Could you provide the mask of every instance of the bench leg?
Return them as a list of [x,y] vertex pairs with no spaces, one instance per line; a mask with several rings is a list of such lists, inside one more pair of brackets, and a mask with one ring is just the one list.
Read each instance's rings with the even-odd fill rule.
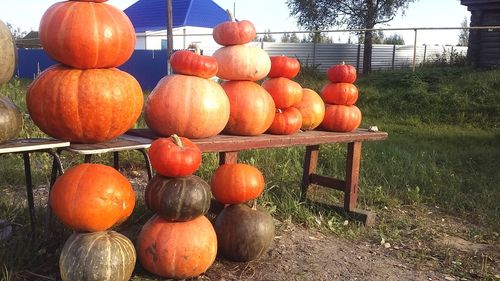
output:
[[309,186],[311,183],[311,174],[315,173],[317,165],[319,150],[319,145],[314,145],[312,146],[306,146],[305,158],[304,159],[303,174],[301,186],[301,202],[305,202],[307,198],[307,194]]
[[346,176],[344,196],[344,209],[349,212],[353,211],[356,207],[357,203],[358,191],[358,185],[359,173],[361,154],[361,142],[355,142],[351,143],[348,143],[347,159],[346,168]]
[[24,152],[23,157],[25,176],[27,195],[27,197],[29,212],[31,228],[31,235],[33,239],[35,235],[36,226],[35,225],[35,211],[33,193],[32,179],[31,172],[30,156],[28,152]]
[[138,149],[142,154],[143,155],[146,167],[147,174],[148,176],[148,180],[151,180],[152,178],[152,168],[149,156],[146,150],[146,149],[142,148],[144,149]]
[[229,152],[219,152],[219,165],[228,164],[232,164],[237,163],[238,153],[237,151],[233,151]]
[[119,153],[117,152],[113,152],[113,166],[118,172],[120,168],[119,159]]
[[91,161],[92,155],[90,154],[85,154],[84,157],[84,163],[91,163]]
[[53,158],[52,168],[49,189],[49,193],[47,205],[47,217],[46,221],[47,229],[47,235],[49,235],[51,230],[52,218],[52,212],[50,204],[50,197],[52,190],[52,188],[58,176],[62,175],[64,173],[64,169],[59,155],[62,151],[63,150],[56,151],[50,150],[46,152],[49,153]]

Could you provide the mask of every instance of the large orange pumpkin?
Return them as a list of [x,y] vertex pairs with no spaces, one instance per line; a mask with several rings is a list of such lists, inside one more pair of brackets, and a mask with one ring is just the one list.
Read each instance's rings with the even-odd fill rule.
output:
[[263,192],[265,184],[263,174],[255,167],[247,164],[238,163],[234,164],[225,164],[218,167],[212,177],[211,182],[212,195],[220,202],[226,204],[236,204],[246,202],[256,198]]
[[302,100],[298,103],[293,106],[300,111],[302,117],[302,121],[301,130],[312,130],[319,126],[324,118],[325,112],[325,104],[320,96],[314,90],[307,88],[303,88],[303,96]]
[[44,49],[53,59],[76,68],[86,69],[91,68],[106,68],[119,66],[128,60],[134,51],[136,39],[134,27],[126,15],[119,9],[109,4],[84,1],[62,1],[54,4],[46,11],[41,20],[39,30],[40,41]]
[[223,89],[220,85],[213,81],[194,76],[180,75],[169,75],[160,80],[158,84],[148,97],[145,107],[145,119],[148,126],[159,136],[169,136],[173,134],[189,138],[204,138],[216,135],[223,130],[229,118],[230,109],[229,101]]
[[355,104],[358,98],[358,89],[354,84],[341,82],[339,83],[329,83],[324,86],[321,92],[321,96],[325,102],[325,103],[329,104],[350,105]]
[[150,272],[163,277],[179,279],[192,278],[204,273],[211,266],[215,259],[217,252],[217,239],[215,231],[210,221],[204,216],[200,216],[192,220],[184,222],[170,222],[163,219],[155,214],[143,227],[137,239],[137,251],[138,257],[143,267]]
[[28,110],[34,122],[43,132],[55,138],[78,143],[94,143],[107,141],[116,138],[128,130],[135,122],[141,113],[143,102],[143,92],[138,82],[129,74],[114,68],[110,69],[92,69],[84,70],[74,69],[61,65],[56,65],[42,72],[33,82],[28,89],[26,98]]
[[346,105],[327,105],[325,111],[325,116],[320,126],[324,129],[329,131],[344,132],[349,132],[354,130],[358,128],[361,123],[362,116],[361,112],[357,106],[353,105],[348,106]]
[[258,135],[264,133],[269,127],[273,121],[275,112],[275,105],[273,99],[267,91],[255,82],[247,81],[228,81],[221,84],[228,97],[230,104],[230,117],[225,129],[228,134],[239,135]]
[[63,175],[58,178],[54,185],[50,194],[50,205],[53,211],[62,223],[75,230],[92,232],[105,230],[127,219],[132,212],[135,204],[135,195],[131,185],[127,179],[115,169],[111,167],[99,164],[81,164],[67,170]]
[[270,70],[271,66],[271,62],[269,56],[265,51],[258,47],[242,45],[235,45],[220,48],[214,52],[213,57],[215,57],[218,63],[218,71],[217,76],[222,79],[227,80],[239,80],[256,81],[266,77]]
[[274,101],[277,108],[281,109],[285,109],[292,106],[301,101],[303,95],[303,91],[301,86],[296,82],[287,78],[281,77],[273,78],[267,80],[262,83],[262,87],[268,91],[272,97]]

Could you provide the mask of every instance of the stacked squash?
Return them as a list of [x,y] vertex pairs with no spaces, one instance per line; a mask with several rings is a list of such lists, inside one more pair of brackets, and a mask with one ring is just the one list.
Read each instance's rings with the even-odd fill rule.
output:
[[143,95],[140,85],[130,74],[116,69],[130,58],[135,47],[135,31],[128,17],[120,10],[99,0],[73,0],[55,3],[44,14],[41,20],[39,30],[41,44],[48,55],[61,63],[45,70],[35,79],[28,89],[26,100],[29,113],[36,125],[46,134],[55,138],[78,143],[94,143],[107,141],[117,137],[129,129],[135,122],[141,113],[143,102]]
[[[264,178],[261,172],[256,168],[248,164],[234,163],[232,164],[224,164],[218,167],[211,179],[211,188],[213,196],[221,203],[227,205],[217,217],[215,221],[215,230],[217,234],[219,252],[222,256],[235,261],[250,261],[256,259],[264,254],[270,246],[274,237],[275,229],[273,219],[265,210],[257,210],[255,200],[264,191]],[[249,201],[253,201],[253,207],[248,206]]]
[[135,266],[136,254],[133,243],[126,237],[109,229],[126,220],[132,213],[135,203],[135,194],[129,181],[121,174],[112,167],[99,164],[82,164],[69,169],[55,182],[50,195],[50,206],[54,213],[63,224],[75,231],[65,243],[60,255],[59,266],[62,280],[105,280],[122,281],[129,280]]
[[218,67],[217,76],[222,79],[228,81],[223,82],[222,86],[229,100],[230,106],[230,112],[228,121],[224,131],[229,134],[236,135],[244,135],[249,136],[263,134],[270,126],[274,117],[275,105],[269,93],[255,82],[267,76],[271,66],[270,59],[266,52],[258,47],[245,45],[253,40],[257,34],[254,26],[250,21],[246,20],[235,22],[231,14],[227,12],[232,20],[221,23],[214,28],[213,33],[213,37],[216,42],[223,46],[214,52],[213,57],[217,60],[219,68]]
[[343,64],[331,66],[327,71],[327,77],[330,82],[324,86],[321,92],[321,96],[326,104],[325,112],[325,116],[321,124],[321,128],[329,131],[344,132],[349,132],[358,128],[361,123],[362,114],[359,108],[354,105],[358,98],[358,90],[354,83],[356,79],[356,70],[353,66],[342,63]]
[[209,79],[217,74],[218,66],[217,62],[214,58],[185,50],[174,52],[170,59],[171,67],[176,74],[168,75],[162,78],[148,97],[145,108],[145,119],[148,126],[158,136],[167,137],[173,134],[188,138],[206,138],[216,135],[223,130],[229,118],[229,101],[222,88],[219,84]]
[[201,163],[201,150],[187,138],[174,135],[169,138],[159,138],[152,143],[149,152],[151,163],[157,173],[148,183],[145,193],[145,203],[155,214],[143,227],[137,239],[137,248],[139,260],[145,269],[159,276],[178,279],[193,278],[205,272],[214,262],[217,252],[217,241],[216,234],[211,223],[204,215],[209,210],[211,199],[210,185],[202,179],[192,174],[196,171]]

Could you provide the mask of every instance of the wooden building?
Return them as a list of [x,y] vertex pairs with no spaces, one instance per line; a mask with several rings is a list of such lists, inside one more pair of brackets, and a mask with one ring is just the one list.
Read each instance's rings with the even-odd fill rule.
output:
[[[482,68],[500,68],[500,28],[498,29],[471,29],[469,35],[469,39],[467,57],[468,61],[474,66]],[[500,26],[500,0],[461,0],[461,4],[466,6],[471,13],[470,26]]]

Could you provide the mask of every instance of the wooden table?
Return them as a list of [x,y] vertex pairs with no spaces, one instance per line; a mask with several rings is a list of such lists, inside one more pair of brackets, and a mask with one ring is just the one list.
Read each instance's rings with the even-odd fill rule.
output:
[[[373,225],[375,216],[369,212],[355,208],[357,204],[359,171],[361,156],[361,145],[363,141],[379,141],[387,138],[387,133],[378,131],[374,132],[363,129],[359,129],[353,132],[342,133],[321,131],[308,131],[290,135],[276,135],[264,134],[257,136],[241,136],[219,135],[205,139],[197,139],[191,140],[198,145],[203,152],[219,152],[219,164],[230,163],[236,163],[239,151],[245,150],[297,146],[306,146],[303,168],[303,174],[301,186],[301,200],[306,201],[309,187],[312,183],[344,192],[344,204],[340,207],[332,205],[335,209],[340,209],[350,218],[361,221],[367,225]],[[346,170],[346,179],[339,179],[316,174],[320,145],[332,143],[347,143]],[[125,134],[153,140],[159,138],[149,129],[132,129]]]
[[31,171],[30,153],[41,152],[50,154],[53,158],[52,175],[49,189],[51,188],[58,174],[62,174],[64,170],[58,154],[56,153],[56,149],[67,147],[71,144],[69,142],[52,139],[42,138],[34,138],[30,139],[18,139],[6,142],[7,143],[0,144],[0,154],[18,153],[22,153],[23,157],[28,204],[30,219],[32,234],[33,237],[35,233],[35,211],[33,195],[33,191]]

